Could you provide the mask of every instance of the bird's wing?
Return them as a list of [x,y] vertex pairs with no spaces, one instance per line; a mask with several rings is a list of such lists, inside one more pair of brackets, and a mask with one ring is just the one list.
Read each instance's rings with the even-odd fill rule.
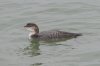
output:
[[62,31],[55,30],[51,30],[49,31],[44,31],[39,34],[40,36],[50,38],[63,38],[61,37],[65,38],[63,37],[69,37],[73,35],[73,33],[64,32]]

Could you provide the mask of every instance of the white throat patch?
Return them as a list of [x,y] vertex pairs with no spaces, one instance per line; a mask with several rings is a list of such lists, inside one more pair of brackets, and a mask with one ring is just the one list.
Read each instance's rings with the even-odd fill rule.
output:
[[26,29],[31,32],[29,34],[29,39],[31,39],[31,36],[36,34],[36,33],[33,27],[27,27]]
[[31,32],[29,34],[29,39],[31,39],[31,36],[35,34]]

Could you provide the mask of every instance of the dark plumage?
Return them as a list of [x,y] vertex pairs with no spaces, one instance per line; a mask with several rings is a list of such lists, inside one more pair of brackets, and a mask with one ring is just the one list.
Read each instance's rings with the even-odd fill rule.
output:
[[[35,24],[34,23],[29,23],[25,26],[24,27],[26,27],[27,30],[31,31],[31,34],[29,36],[30,39],[33,40],[33,39],[40,40],[40,41],[62,41],[63,40],[71,39],[71,38],[77,38],[79,36],[83,35],[81,33],[69,33],[69,32],[59,31],[59,30],[49,30],[49,31],[44,31],[39,33],[39,29],[38,26]],[[28,28],[28,29],[27,28]]]

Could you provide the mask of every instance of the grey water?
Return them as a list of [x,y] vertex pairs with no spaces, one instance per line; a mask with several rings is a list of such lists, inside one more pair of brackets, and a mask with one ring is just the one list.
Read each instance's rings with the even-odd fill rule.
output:
[[[0,66],[100,66],[100,0],[0,0]],[[23,26],[28,22],[32,22],[38,24],[40,31],[50,30],[55,29],[57,29],[70,32],[81,33],[84,35],[79,37],[78,38],[60,42],[50,44],[48,43],[42,44],[44,43],[38,43],[34,42],[33,44],[29,42],[28,37],[28,31],[25,30]]]

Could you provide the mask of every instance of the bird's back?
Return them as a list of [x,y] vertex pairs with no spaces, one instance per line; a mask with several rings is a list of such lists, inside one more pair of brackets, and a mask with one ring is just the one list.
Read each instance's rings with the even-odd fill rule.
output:
[[55,30],[51,30],[49,31],[45,31],[41,32],[38,34],[38,38],[39,40],[48,41],[60,41],[69,39],[74,38],[78,37],[76,36],[81,36],[81,34],[77,33],[72,33],[61,31]]

